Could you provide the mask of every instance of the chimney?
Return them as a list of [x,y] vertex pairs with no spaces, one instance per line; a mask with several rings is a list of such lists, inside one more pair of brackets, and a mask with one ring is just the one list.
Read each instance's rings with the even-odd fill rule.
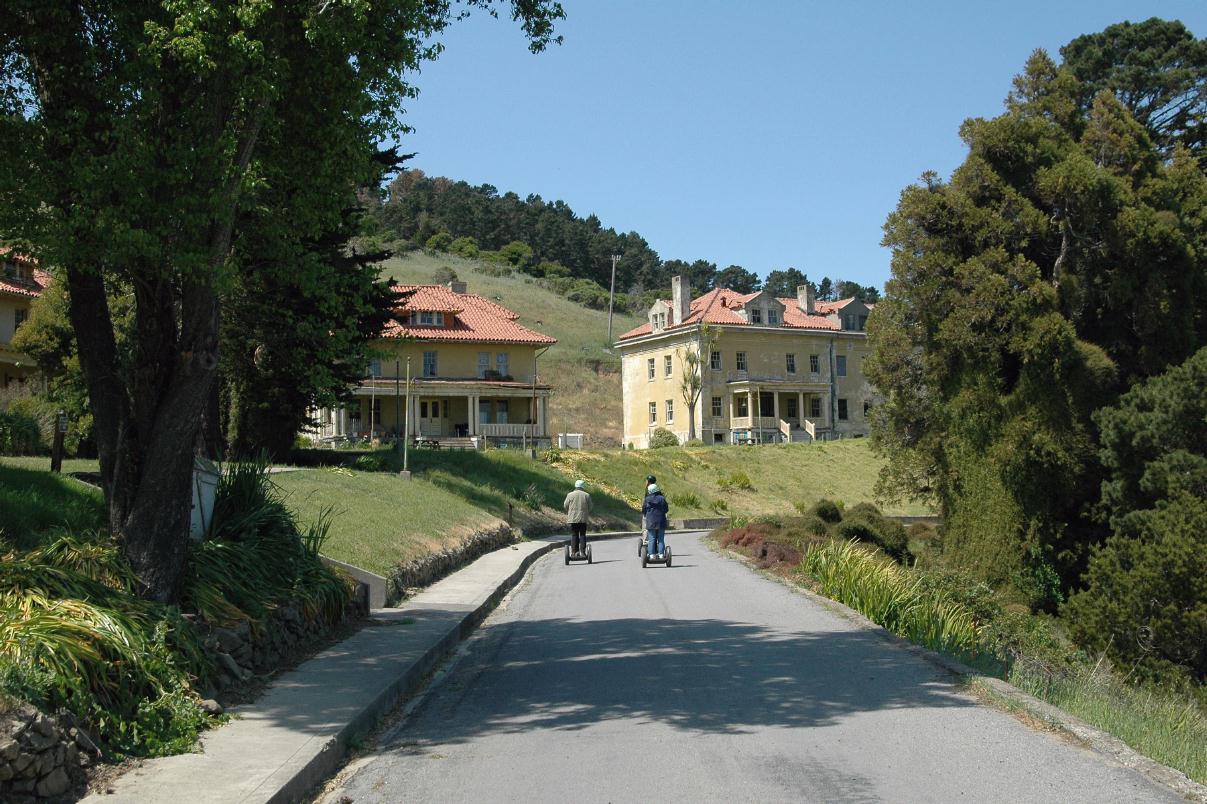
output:
[[673,324],[682,324],[690,314],[690,287],[685,276],[680,274],[672,278],[672,292]]
[[463,294],[467,293],[467,282],[453,280],[453,281],[448,282],[447,286],[450,291],[457,294]]
[[802,312],[808,315],[812,315],[816,314],[815,303],[812,286],[808,284],[804,284],[797,287],[797,297],[798,305]]

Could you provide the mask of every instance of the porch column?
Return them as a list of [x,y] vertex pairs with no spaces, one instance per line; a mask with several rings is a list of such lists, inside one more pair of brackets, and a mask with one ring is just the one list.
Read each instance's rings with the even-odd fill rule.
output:
[[406,421],[404,422],[406,430],[406,437],[409,437],[419,432],[418,411],[418,395],[413,392],[410,399],[409,414]]
[[773,417],[776,421],[776,426],[778,429],[778,422],[780,421],[779,408],[779,391],[773,391]]
[[536,421],[537,423],[537,435],[542,436],[548,435],[546,431],[546,397],[540,397],[537,401]]
[[806,417],[804,404],[805,396],[802,390],[797,394],[798,400],[797,410],[798,412],[798,424],[802,426]]
[[468,434],[470,437],[477,435],[478,429],[479,405],[479,395],[475,394],[471,394],[468,398],[469,411],[468,420]]
[[748,401],[748,415],[751,419],[752,427],[756,417],[758,414],[757,401],[757,397],[752,389],[748,389],[747,393]]

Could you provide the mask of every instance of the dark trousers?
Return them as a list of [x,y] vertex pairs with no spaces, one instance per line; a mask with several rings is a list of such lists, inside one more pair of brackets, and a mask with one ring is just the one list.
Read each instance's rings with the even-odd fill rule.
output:
[[572,533],[571,548],[571,552],[575,554],[580,554],[584,552],[586,547],[587,542],[586,533],[587,523],[570,523]]

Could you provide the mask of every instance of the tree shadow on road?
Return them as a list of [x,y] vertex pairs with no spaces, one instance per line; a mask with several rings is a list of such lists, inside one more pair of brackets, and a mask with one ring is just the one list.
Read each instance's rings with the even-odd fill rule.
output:
[[490,734],[526,732],[537,729],[574,731],[611,719],[654,720],[688,731],[739,734],[769,727],[826,727],[856,713],[886,709],[972,706],[972,701],[958,694],[956,679],[869,631],[786,632],[750,624],[715,620],[665,620],[623,619],[607,621],[547,620],[506,622],[487,629],[468,658],[384,745],[384,749],[423,742],[459,742]]

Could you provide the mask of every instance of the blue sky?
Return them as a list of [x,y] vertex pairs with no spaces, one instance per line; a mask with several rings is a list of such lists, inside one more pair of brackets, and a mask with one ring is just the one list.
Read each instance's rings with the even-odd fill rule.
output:
[[560,25],[564,45],[530,55],[517,25],[479,12],[441,36],[447,50],[413,79],[422,94],[408,105],[404,120],[414,128],[401,147],[419,154],[410,164],[428,173],[567,202],[580,216],[595,212],[607,227],[642,233],[661,257],[743,265],[761,276],[776,268],[798,267],[815,280],[827,275],[879,286],[890,276],[889,251],[880,247],[881,227],[902,189],[929,168],[947,177],[966,155],[957,128],[969,116],[994,116],[1031,51],[1040,46],[1054,55],[1070,39],[1122,20],[1181,19],[1199,38],[1207,34],[1207,1],[1118,0],[914,3],[879,1],[562,0],[569,18]]

